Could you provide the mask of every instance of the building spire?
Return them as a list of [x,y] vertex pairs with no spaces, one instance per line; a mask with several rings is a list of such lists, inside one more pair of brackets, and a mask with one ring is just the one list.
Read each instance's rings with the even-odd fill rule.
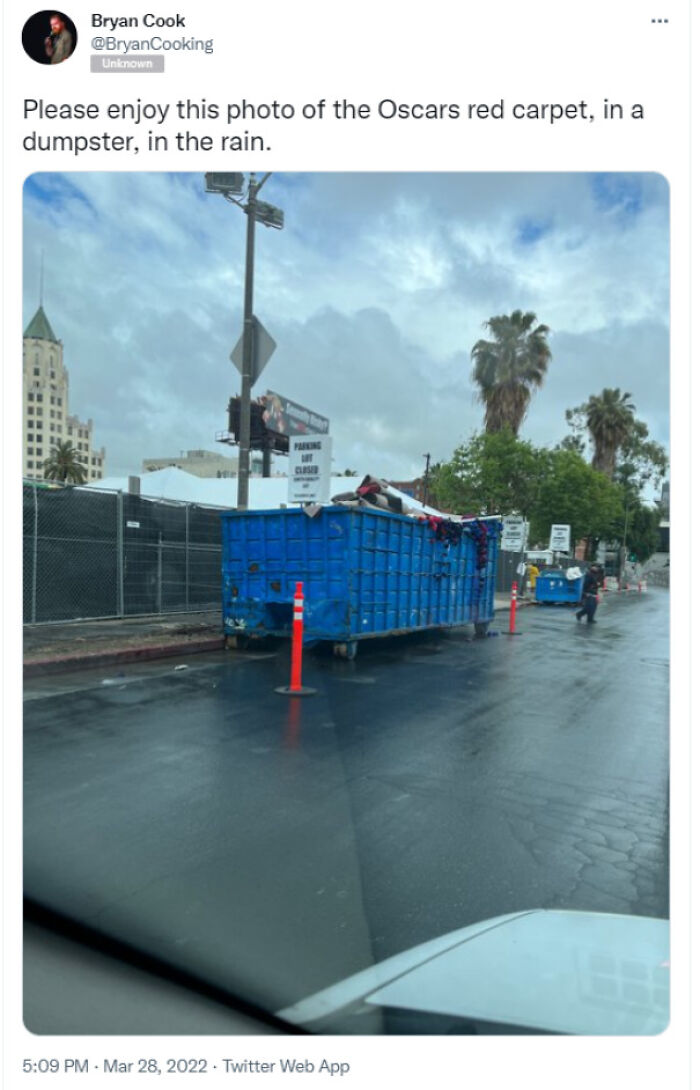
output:
[[24,332],[24,337],[51,341],[55,343],[60,343],[57,338],[45,313],[43,307],[44,283],[44,251],[42,248],[40,262],[39,293],[39,306],[34,316]]

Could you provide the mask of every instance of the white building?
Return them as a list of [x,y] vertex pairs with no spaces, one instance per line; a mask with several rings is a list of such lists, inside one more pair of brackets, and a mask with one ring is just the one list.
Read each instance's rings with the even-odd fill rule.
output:
[[84,468],[88,483],[103,478],[105,463],[105,450],[93,448],[93,420],[83,421],[69,412],[69,377],[63,361],[63,344],[56,336],[41,305],[25,330],[23,340],[23,477],[31,479],[44,479],[43,465],[58,442],[70,442],[77,452],[77,458]]
[[[184,451],[177,457],[154,458],[144,459],[142,463],[143,473],[156,471],[171,467],[179,468],[197,477],[223,479],[237,477],[238,467],[238,459],[234,457],[228,457],[220,453],[201,449]],[[251,472],[261,472],[262,464],[261,459],[251,455]]]

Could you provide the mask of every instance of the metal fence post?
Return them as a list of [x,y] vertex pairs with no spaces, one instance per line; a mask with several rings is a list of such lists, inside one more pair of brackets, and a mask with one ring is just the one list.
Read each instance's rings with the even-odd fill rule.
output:
[[185,508],[185,609],[189,611],[189,591],[190,569],[189,540],[189,520],[190,506],[188,503]]
[[117,617],[124,617],[124,530],[123,507],[123,492],[118,490],[116,507],[117,523]]
[[32,488],[34,496],[34,514],[33,537],[32,579],[31,610],[31,622],[36,624],[37,602],[37,581],[38,559],[38,490],[35,484]]
[[162,530],[158,534],[157,557],[157,566],[156,613],[162,614]]

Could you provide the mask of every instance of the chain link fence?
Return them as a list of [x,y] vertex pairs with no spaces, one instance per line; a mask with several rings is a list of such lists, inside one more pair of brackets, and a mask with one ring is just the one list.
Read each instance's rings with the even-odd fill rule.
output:
[[[120,491],[53,487],[25,482],[23,490],[23,582],[25,623],[35,624],[78,619],[110,618],[218,609],[221,602],[221,510],[183,502],[157,500]],[[495,591],[509,594],[513,581],[524,582],[517,572],[522,554],[499,551]]]
[[516,582],[520,591],[524,582],[523,578],[517,570],[522,561],[522,556],[520,552],[510,552],[499,550],[497,561],[496,580],[496,593],[506,593],[510,594],[513,582]]
[[25,623],[35,624],[78,619],[105,618],[204,610],[221,607],[221,509],[152,499],[128,493],[78,488],[55,488],[25,483],[23,490],[23,594]]

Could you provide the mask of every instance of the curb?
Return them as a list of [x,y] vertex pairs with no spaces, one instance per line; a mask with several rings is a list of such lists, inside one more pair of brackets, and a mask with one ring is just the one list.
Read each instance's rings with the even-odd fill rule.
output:
[[116,650],[62,656],[23,663],[23,677],[27,678],[66,671],[78,668],[86,668],[116,665],[124,663],[139,662],[224,649],[224,636],[177,644],[166,644],[127,648]]
[[[141,662],[225,649],[225,637],[221,636],[175,644],[160,644],[58,656],[43,659],[26,661],[23,665],[23,675],[25,679],[79,669],[96,668],[136,662]],[[494,606],[494,613],[506,612],[511,608],[509,604]],[[529,601],[518,601],[518,609],[525,605],[534,605]]]

